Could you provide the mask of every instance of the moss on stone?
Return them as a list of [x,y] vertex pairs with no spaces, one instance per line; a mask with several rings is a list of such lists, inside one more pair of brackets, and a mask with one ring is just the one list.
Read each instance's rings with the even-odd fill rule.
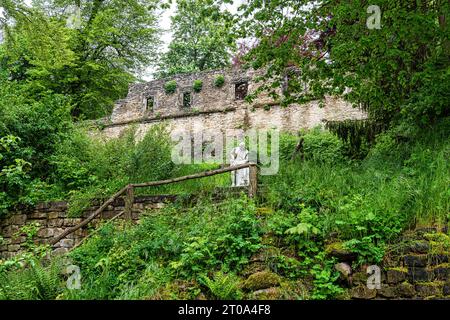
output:
[[256,214],[260,216],[265,216],[273,214],[273,212],[274,212],[272,208],[265,207],[261,207],[256,209]]
[[343,242],[332,242],[334,243],[330,243],[325,246],[325,253],[330,256],[336,257],[339,261],[350,261],[354,259],[356,255],[352,252],[344,247]]
[[254,291],[268,288],[272,287],[279,286],[281,279],[278,275],[269,271],[260,271],[249,276],[243,285],[243,289],[249,291]]
[[405,267],[388,267],[390,268],[385,268],[386,271],[393,270],[391,271],[407,272],[408,272],[408,269]]
[[363,272],[354,272],[352,276],[352,283],[355,284],[365,284],[367,281],[369,275],[367,273]]
[[414,296],[415,294],[415,287],[411,284],[406,281],[404,281],[404,282],[398,285],[397,284],[396,291],[400,296],[409,298]]
[[249,296],[249,298],[257,300],[279,300],[283,298],[282,290],[278,287],[271,287],[269,288],[263,289],[252,292]]
[[325,247],[325,251],[326,253],[330,253],[334,251],[345,251],[344,247],[343,246],[343,242],[332,242],[334,243],[327,244]]
[[427,271],[434,271],[435,269],[446,268],[450,268],[450,263],[442,263],[437,265],[431,266],[427,266]]
[[438,286],[443,286],[445,283],[445,281],[419,281],[421,282],[417,282],[416,285],[433,286],[440,287]]
[[350,291],[350,294],[353,299],[365,299],[363,300],[371,299],[375,298],[377,294],[377,290],[375,289],[370,289],[366,286],[365,285],[361,285],[357,287],[353,287]]
[[417,283],[415,288],[418,295],[422,297],[429,297],[438,295],[442,295],[443,286],[443,282],[437,281],[433,282],[425,282]]

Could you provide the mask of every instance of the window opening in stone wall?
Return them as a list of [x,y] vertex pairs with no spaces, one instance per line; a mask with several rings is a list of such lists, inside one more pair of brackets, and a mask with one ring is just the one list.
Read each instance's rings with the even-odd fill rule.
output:
[[238,100],[243,100],[247,96],[248,90],[248,83],[247,81],[243,81],[235,84],[235,99]]
[[192,103],[191,100],[191,94],[190,92],[186,92],[184,93],[183,94],[183,107],[186,108],[190,108]]
[[146,98],[146,111],[148,111],[153,112],[154,106],[154,97],[152,96],[150,96]]

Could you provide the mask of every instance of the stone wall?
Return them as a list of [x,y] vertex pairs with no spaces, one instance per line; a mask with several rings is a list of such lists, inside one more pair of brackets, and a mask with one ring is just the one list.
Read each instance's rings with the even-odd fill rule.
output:
[[[248,86],[248,94],[254,92],[260,85],[253,80],[258,74],[252,70],[229,69],[181,75],[177,75],[170,79],[163,79],[130,86],[128,95],[125,99],[117,101],[110,117],[103,122],[103,134],[108,137],[117,137],[126,128],[132,124],[137,124],[139,128],[138,134],[142,135],[154,124],[163,122],[168,124],[171,131],[188,130],[192,132],[213,129],[219,129],[223,131],[230,129],[245,129],[249,128],[264,129],[276,128],[285,131],[297,131],[301,129],[308,129],[322,124],[326,121],[336,121],[348,119],[365,119],[367,114],[336,97],[326,97],[323,107],[317,100],[301,105],[293,104],[287,107],[280,107],[279,102],[263,93],[250,104],[242,99],[236,98],[236,85],[245,82]],[[174,93],[167,94],[164,89],[164,84],[170,80],[176,80],[177,88]],[[213,82],[218,75],[223,75],[226,83],[221,87],[216,87]],[[193,87],[194,80],[203,80],[203,86],[201,92],[194,92]],[[183,107],[183,96],[186,92],[191,95],[191,107]],[[148,108],[147,99],[153,100],[153,106]],[[275,91],[281,92],[281,87]]]
[[[102,203],[99,201],[94,201],[93,206],[86,210],[80,218],[69,218],[67,215],[67,201],[44,203],[39,204],[33,208],[20,208],[5,218],[0,221],[0,234],[3,238],[3,242],[0,241],[0,259],[9,258],[21,252],[26,244],[26,239],[25,234],[21,234],[20,228],[31,223],[38,223],[40,227],[36,237],[34,239],[36,243],[44,243],[63,232],[68,228],[76,225],[95,211]],[[56,253],[66,252],[84,238],[92,227],[97,225],[102,220],[111,218],[124,210],[125,204],[123,198],[118,198],[102,212],[100,216],[96,218],[86,226],[76,231],[60,241],[53,247]],[[158,196],[141,196],[135,197],[135,201],[133,205],[132,219],[135,221],[139,219],[140,212],[145,209],[158,209],[163,207],[167,203],[175,200],[175,196],[163,195]]]
[[345,298],[356,299],[415,299],[419,300],[442,299],[450,299],[450,266],[449,261],[450,251],[447,232],[438,232],[437,227],[419,229],[413,232],[406,233],[399,242],[388,247],[388,253],[380,265],[381,273],[381,289],[368,289],[367,280],[370,274],[367,273],[367,266],[363,266],[355,270],[351,270],[349,260],[351,256],[345,257],[345,253],[333,252],[341,261],[346,260],[348,262],[340,262],[335,267],[340,271],[342,283],[348,287]]

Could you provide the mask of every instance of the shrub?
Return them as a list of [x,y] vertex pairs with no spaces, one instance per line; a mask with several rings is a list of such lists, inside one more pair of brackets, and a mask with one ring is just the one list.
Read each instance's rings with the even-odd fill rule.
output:
[[195,80],[193,83],[193,90],[198,93],[199,92],[202,90],[203,82],[202,80]]
[[120,138],[106,141],[94,137],[90,137],[84,129],[77,129],[72,136],[64,141],[58,148],[57,153],[52,158],[52,163],[56,168],[54,179],[60,184],[60,188],[70,196],[69,211],[70,215],[77,215],[86,207],[90,205],[92,198],[107,197],[128,183],[160,180],[169,177],[174,169],[174,165],[171,159],[171,141],[164,126],[153,126],[140,141],[136,142],[135,129],[126,130]]
[[214,84],[217,88],[219,88],[223,86],[225,82],[225,77],[223,75],[219,75],[215,77]]
[[[83,270],[82,289],[74,295],[69,292],[67,297],[78,299],[110,299],[120,297],[131,297],[136,298],[156,294],[158,287],[167,285],[173,280],[199,281],[207,287],[214,297],[221,299],[239,297],[240,293],[237,287],[238,278],[229,271],[237,272],[260,247],[259,224],[255,214],[254,204],[245,197],[241,199],[230,199],[218,204],[205,200],[186,209],[185,203],[177,203],[166,206],[159,214],[144,216],[139,225],[125,230],[110,224],[104,227],[94,236],[70,253],[73,262]],[[212,270],[222,270],[212,278],[204,278]]]
[[335,163],[339,162],[343,160],[343,144],[341,140],[335,135],[328,131],[321,130],[319,127],[317,127],[307,132],[303,137],[304,139],[303,153],[304,152],[305,159],[313,160],[317,162],[328,163]]
[[166,94],[173,94],[176,90],[177,84],[175,80],[172,80],[165,83],[164,87]]

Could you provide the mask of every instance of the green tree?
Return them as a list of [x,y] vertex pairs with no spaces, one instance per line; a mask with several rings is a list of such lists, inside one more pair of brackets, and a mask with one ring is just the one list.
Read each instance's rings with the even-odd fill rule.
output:
[[[286,101],[302,101],[321,98],[326,94],[339,95],[368,111],[373,120],[391,124],[403,119],[421,124],[426,124],[441,116],[449,114],[450,71],[449,66],[449,26],[448,22],[450,5],[447,0],[431,1],[399,1],[393,0],[361,1],[326,1],[274,0],[268,1],[252,0],[240,7],[243,35],[258,39],[258,45],[246,56],[248,64],[256,69],[265,68],[267,84],[260,90],[272,90],[287,80]],[[369,28],[366,21],[373,18],[374,12],[368,12],[369,4],[379,6],[381,14],[380,28]]]
[[[2,23],[9,25],[6,40],[7,49],[2,58],[2,67],[9,70],[11,79],[28,81],[31,85],[30,89],[39,94],[44,90],[50,90],[70,97],[73,105],[72,115],[77,118],[96,118],[106,115],[111,109],[113,102],[126,94],[129,83],[136,80],[134,75],[149,65],[159,44],[157,22],[155,14],[158,4],[157,0],[110,0],[79,1],[67,0],[45,0],[35,1],[32,8],[14,6],[7,0],[1,0],[0,5],[8,14],[9,20],[14,19],[14,26],[4,19]],[[79,24],[72,28],[67,27],[67,21],[74,12],[70,8],[78,4],[80,15]]]
[[170,44],[167,52],[162,55],[159,65],[159,69],[157,73],[157,77],[164,77],[179,73],[191,72],[222,68],[228,66],[231,61],[231,54],[235,48],[236,44],[236,39],[233,29],[235,24],[235,20],[231,13],[226,10],[220,9],[222,4],[232,2],[225,0],[177,0],[177,11],[171,19],[171,29],[173,32],[173,38]]

